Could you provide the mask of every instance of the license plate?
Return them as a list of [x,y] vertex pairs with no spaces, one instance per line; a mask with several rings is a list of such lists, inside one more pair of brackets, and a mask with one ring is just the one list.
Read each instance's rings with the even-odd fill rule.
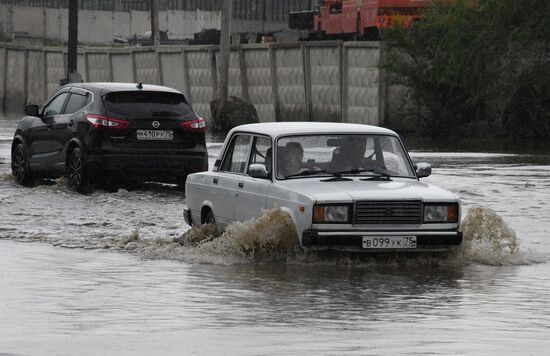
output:
[[137,139],[140,140],[173,140],[173,131],[171,130],[137,130]]
[[413,249],[417,247],[417,241],[416,236],[363,236],[362,245],[363,248],[374,249]]

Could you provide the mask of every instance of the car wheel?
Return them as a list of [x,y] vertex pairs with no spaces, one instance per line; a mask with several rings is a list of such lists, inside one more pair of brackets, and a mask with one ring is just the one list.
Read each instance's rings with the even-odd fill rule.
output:
[[203,218],[202,224],[204,225],[209,224],[214,224],[216,223],[214,215],[212,211],[213,210],[208,209]]
[[12,173],[17,183],[21,185],[29,187],[34,185],[35,180],[33,175],[30,170],[29,163],[27,157],[27,153],[25,147],[22,143],[18,143],[15,147],[12,152],[12,161],[11,165],[12,169]]
[[87,193],[91,192],[91,186],[87,176],[86,165],[80,148],[75,148],[70,152],[68,162],[68,168],[67,170],[69,183],[72,189],[80,193]]

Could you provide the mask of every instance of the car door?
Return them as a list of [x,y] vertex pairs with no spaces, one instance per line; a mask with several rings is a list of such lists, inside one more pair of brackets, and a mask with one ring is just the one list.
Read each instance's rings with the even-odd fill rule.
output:
[[[266,200],[267,192],[272,181],[271,176],[267,178],[255,178],[250,176],[247,169],[247,174],[240,176],[237,182],[237,190],[235,196],[235,220],[242,221],[258,217],[266,207]],[[253,139],[249,162],[248,165],[253,164],[263,164],[267,167],[270,166],[272,151],[272,143],[270,137],[256,136]]]
[[242,190],[241,186],[246,173],[252,141],[252,135],[243,133],[236,133],[232,137],[217,174],[212,180],[213,190],[212,194],[214,198],[214,213],[217,221],[226,224],[235,220],[235,210],[241,207],[236,207],[236,197]]
[[79,117],[84,114],[80,111],[87,105],[89,92],[78,88],[72,88],[62,113],[53,117],[51,125],[52,145],[55,154],[52,158],[57,172],[64,173],[66,169],[66,158],[67,154],[66,149],[71,138],[73,130]]
[[55,94],[42,109],[40,119],[35,121],[34,125],[29,129],[29,147],[30,155],[29,162],[32,169],[37,169],[45,171],[53,171],[54,166],[55,156],[59,150],[58,144],[55,141],[52,132],[54,125],[56,116],[62,113],[67,99],[69,95],[68,88],[66,88]]

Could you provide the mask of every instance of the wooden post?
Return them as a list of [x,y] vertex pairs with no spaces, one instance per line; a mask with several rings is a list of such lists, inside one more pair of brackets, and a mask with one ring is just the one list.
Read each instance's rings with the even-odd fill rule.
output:
[[71,83],[72,76],[77,74],[77,57],[78,35],[78,0],[70,0],[69,3],[68,37],[68,47],[67,70],[67,81]]
[[232,0],[224,0],[223,5],[221,19],[220,50],[220,66],[219,68],[220,78],[218,82],[218,86],[217,95],[219,100],[217,108],[216,117],[214,121],[216,125],[221,125],[222,114],[225,103],[228,97],[228,85],[229,65],[231,28],[232,6]]
[[150,6],[151,28],[151,37],[153,45],[154,46],[158,46],[160,45],[159,22],[158,11],[159,13],[159,0],[150,0]]

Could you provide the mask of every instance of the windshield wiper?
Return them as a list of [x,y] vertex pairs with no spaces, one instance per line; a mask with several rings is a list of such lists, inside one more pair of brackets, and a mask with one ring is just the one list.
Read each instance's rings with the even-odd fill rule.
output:
[[328,173],[332,175],[333,175],[333,177],[323,180],[323,182],[342,181],[350,181],[353,179],[343,177],[343,175],[352,174],[358,174],[367,170],[360,168],[355,168],[353,169],[346,170],[334,172],[326,172]]
[[284,177],[285,179],[300,176],[305,176],[312,175],[320,173],[324,173],[327,171],[323,170],[305,170],[298,173],[293,174],[285,176]]
[[367,171],[374,173],[374,175],[369,177],[364,178],[360,179],[364,181],[375,180],[383,180],[392,181],[391,176],[389,173],[378,169],[372,169]]

